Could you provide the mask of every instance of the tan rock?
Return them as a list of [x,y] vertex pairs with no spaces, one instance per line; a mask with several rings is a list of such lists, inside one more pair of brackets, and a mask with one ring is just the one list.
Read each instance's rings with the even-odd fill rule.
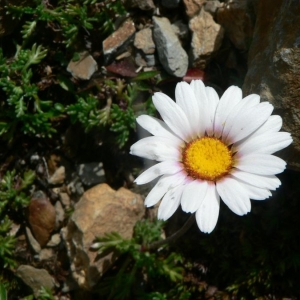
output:
[[67,71],[71,73],[74,78],[84,80],[89,80],[93,74],[97,71],[97,63],[91,55],[90,56],[87,52],[84,52],[80,53],[80,60],[76,61],[71,60],[68,65],[67,70]]
[[192,31],[192,40],[191,44],[190,57],[193,67],[197,67],[204,68],[210,59],[213,53],[217,51],[220,48],[224,34],[224,31],[222,27],[214,21],[212,16],[208,13],[201,9],[200,13],[196,16],[191,19],[189,23],[190,30]]
[[16,272],[17,276],[21,278],[24,282],[27,285],[33,290],[34,294],[37,299],[39,298],[39,292],[41,288],[42,287],[49,288],[50,290],[54,288],[55,286],[55,281],[51,275],[44,269],[38,269],[28,265],[20,265],[17,270]]
[[135,33],[135,27],[133,22],[131,19],[127,19],[118,29],[107,38],[103,41],[103,51],[104,57],[106,62],[108,62],[113,54],[117,53],[118,51],[122,49]]
[[65,173],[65,168],[64,166],[60,166],[60,167],[56,169],[54,173],[48,180],[49,184],[55,185],[59,184],[63,184],[65,179],[66,174]]
[[134,46],[138,49],[142,50],[145,54],[153,54],[155,51],[155,45],[152,36],[152,30],[149,28],[145,28],[136,33],[134,41]]
[[122,187],[117,191],[113,190],[106,184],[100,184],[86,191],[75,207],[74,213],[72,215],[66,228],[62,231],[71,263],[71,268],[73,277],[82,288],[91,289],[111,265],[115,258],[112,253],[97,259],[97,252],[90,251],[90,247],[94,241],[96,237],[101,237],[106,233],[117,232],[125,238],[132,238],[134,224],[143,217],[145,210],[142,197]]
[[289,6],[285,0],[266,0],[264,1],[258,1],[256,21],[253,39],[249,52],[248,63],[249,68],[245,79],[243,89],[244,95],[255,93],[260,94],[262,101],[270,101],[275,107],[274,114],[279,114],[283,119],[283,130],[291,133],[294,141],[292,145],[278,154],[287,161],[290,168],[300,171],[300,96],[300,24],[299,20],[300,12],[300,6],[298,1],[289,2]]
[[206,0],[183,0],[186,9],[186,13],[189,18],[191,18],[197,14],[198,14]]
[[51,203],[47,198],[42,192],[37,192],[32,199],[28,207],[29,213],[28,217],[30,226],[33,234],[35,238],[39,243],[42,247],[47,244],[48,241],[53,230],[55,225],[56,215],[55,209]]

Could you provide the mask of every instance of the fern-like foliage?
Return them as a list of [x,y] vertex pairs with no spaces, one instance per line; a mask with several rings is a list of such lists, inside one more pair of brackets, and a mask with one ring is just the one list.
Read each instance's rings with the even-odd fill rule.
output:
[[28,195],[28,189],[33,182],[35,178],[34,171],[29,171],[25,172],[22,178],[16,175],[16,171],[14,169],[12,172],[8,171],[3,177],[0,183],[0,216],[4,212],[8,205],[12,209],[17,210],[21,209],[25,207],[29,204],[30,199]]
[[38,64],[44,59],[48,52],[39,45],[34,44],[31,49],[24,49],[18,48],[17,52],[13,60],[7,63],[7,58],[4,56],[0,48],[0,86],[7,96],[6,102],[1,102],[0,121],[0,136],[5,134],[8,139],[12,138],[18,126],[24,134],[29,134],[38,135],[42,137],[51,135],[55,131],[51,123],[51,118],[57,116],[61,113],[56,110],[51,101],[47,100],[41,100],[39,97],[39,88],[32,80],[33,73],[31,67],[33,64]]
[[[106,277],[100,284],[100,294],[106,297],[106,299],[128,299],[136,297],[136,292],[134,287],[141,278],[146,278],[144,285],[151,284],[152,281],[161,278],[161,280],[169,282],[179,282],[182,278],[183,272],[181,255],[176,253],[168,253],[164,251],[146,251],[146,244],[152,243],[161,239],[162,228],[163,222],[159,221],[151,222],[147,220],[137,222],[135,226],[133,238],[129,240],[124,239],[120,234],[114,232],[105,234],[105,236],[96,238],[96,244],[93,244],[92,249],[97,249],[100,255],[112,251],[119,255],[127,255],[115,276]],[[142,298],[146,300],[147,296],[144,290],[138,292],[143,294]]]

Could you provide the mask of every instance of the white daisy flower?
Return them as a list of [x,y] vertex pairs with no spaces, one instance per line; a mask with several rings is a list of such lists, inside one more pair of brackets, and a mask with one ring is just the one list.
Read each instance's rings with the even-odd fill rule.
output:
[[154,136],[144,138],[131,146],[130,153],[145,158],[155,160],[160,162],[145,171],[134,181],[138,184],[145,184],[162,175],[145,200],[145,205],[149,207],[154,205],[162,199],[158,211],[158,218],[165,220],[171,217],[180,205],[183,211],[190,213],[196,213],[196,220],[201,232],[210,233],[215,227],[219,216],[220,198],[237,215],[247,214],[251,209],[250,199],[257,200],[263,200],[271,196],[271,191],[279,187],[282,182],[274,175],[283,172],[286,166],[285,161],[271,154],[286,147],[293,142],[291,136],[288,132],[278,132],[282,125],[282,117],[275,115],[271,116],[274,107],[268,102],[260,102],[260,95],[252,94],[242,99],[242,90],[235,86],[229,87],[220,99],[214,89],[210,87],[205,87],[202,81],[197,80],[190,83],[182,82],[177,84],[175,92],[176,103],[166,95],[159,92],[154,94],[153,103],[164,121],[146,115],[138,116],[137,122]]

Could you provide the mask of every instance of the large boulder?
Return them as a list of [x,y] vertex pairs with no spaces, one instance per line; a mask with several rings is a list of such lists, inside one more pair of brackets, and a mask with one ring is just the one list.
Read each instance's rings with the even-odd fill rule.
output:
[[291,168],[300,170],[300,62],[300,6],[298,1],[272,0],[265,0],[263,1],[258,1],[256,9],[257,13],[253,39],[249,53],[249,68],[245,80],[243,88],[245,96],[252,93],[260,94],[263,101],[270,101],[275,107],[275,113],[282,116],[284,122],[283,129],[291,133],[295,142],[280,154],[283,158],[287,160]]

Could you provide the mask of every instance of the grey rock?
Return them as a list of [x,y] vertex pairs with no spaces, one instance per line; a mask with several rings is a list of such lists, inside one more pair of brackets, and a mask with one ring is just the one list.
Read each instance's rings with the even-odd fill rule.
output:
[[145,55],[145,59],[148,67],[152,67],[156,65],[157,65],[157,60],[155,55]]
[[146,63],[145,55],[141,54],[143,53],[137,52],[135,56],[135,62],[140,68],[140,66],[145,67],[147,66],[147,61]]
[[171,75],[178,77],[183,77],[186,73],[188,66],[188,57],[185,51],[182,47],[178,38],[174,32],[172,28],[171,24],[167,18],[153,17],[154,26],[154,30],[153,35],[159,58],[160,61],[165,70]]
[[118,29],[107,38],[103,41],[103,51],[105,63],[107,63],[112,59],[114,55],[116,55],[124,50],[124,49],[128,44],[135,33],[135,27],[133,22],[131,19],[127,19]]
[[32,289],[35,296],[37,299],[39,296],[39,290],[43,287],[49,288],[50,290],[54,288],[55,286],[55,281],[51,275],[44,269],[38,269],[28,265],[20,265],[17,270],[16,272],[17,276],[21,278],[25,284],[29,286]]
[[266,0],[264,1],[258,1],[256,20],[253,39],[249,52],[248,61],[248,71],[245,78],[243,89],[244,95],[253,93],[260,94],[262,101],[269,101],[274,105],[275,109],[274,114],[279,114],[283,119],[283,130],[291,133],[293,138],[293,144],[279,153],[279,156],[286,160],[290,168],[300,171],[300,102],[299,98],[300,84],[300,24],[299,20],[300,12],[300,6],[298,1],[290,1],[288,5],[286,1],[282,0]]
[[71,73],[74,78],[84,80],[89,80],[91,77],[97,70],[98,69],[97,64],[93,57],[86,52],[82,52],[81,54],[80,52],[80,59],[77,61],[70,61],[67,68],[67,71]]
[[155,45],[152,36],[152,32],[151,28],[144,28],[136,33],[134,41],[134,45],[137,49],[141,50],[146,54],[153,54],[155,51]]
[[80,196],[84,193],[84,188],[82,183],[79,178],[75,178],[74,180],[67,185],[67,190],[69,195],[73,195]]
[[105,182],[106,178],[105,177],[105,173],[103,168],[103,164],[100,162],[94,162],[90,163],[80,164],[77,169],[78,174],[82,182],[87,186],[93,186],[93,185]]
[[161,2],[164,7],[169,8],[174,8],[178,7],[178,6],[180,2],[180,0],[162,0],[162,2]]

